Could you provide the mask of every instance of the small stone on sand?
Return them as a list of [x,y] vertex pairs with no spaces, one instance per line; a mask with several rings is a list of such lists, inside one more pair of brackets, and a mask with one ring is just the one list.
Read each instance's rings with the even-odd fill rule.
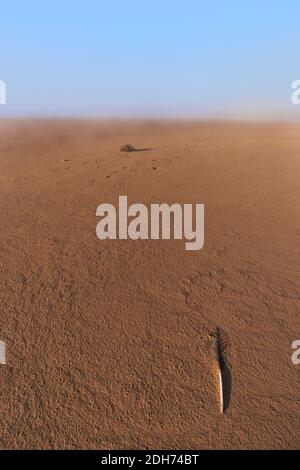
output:
[[136,149],[133,145],[129,144],[125,144],[127,145],[122,146],[120,150],[122,152],[132,152],[136,151]]

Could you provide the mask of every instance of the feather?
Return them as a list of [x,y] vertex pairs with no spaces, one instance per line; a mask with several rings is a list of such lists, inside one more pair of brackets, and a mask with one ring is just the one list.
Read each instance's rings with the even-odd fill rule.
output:
[[228,336],[224,331],[219,328],[217,328],[215,333],[218,371],[219,391],[220,410],[222,414],[225,413],[229,406],[231,397],[232,379],[231,372],[231,368],[228,359],[227,355],[230,348],[230,342]]

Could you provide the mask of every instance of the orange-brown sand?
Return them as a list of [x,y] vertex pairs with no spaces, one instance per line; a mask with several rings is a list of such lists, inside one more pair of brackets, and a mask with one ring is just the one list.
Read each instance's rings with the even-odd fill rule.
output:
[[[300,216],[300,125],[208,122],[112,122],[75,121],[0,121],[0,339],[7,343],[7,365],[0,365],[0,448],[5,449],[130,449],[134,448],[201,449],[300,448],[300,368],[291,363],[292,342],[300,337]],[[127,195],[130,203],[205,203],[205,245],[202,251],[186,252],[183,241],[99,241],[96,236],[96,207],[103,202],[117,203],[119,195]],[[226,413],[220,414],[218,371],[216,360],[216,330],[225,331],[232,378],[231,398]],[[120,147],[128,143],[146,150],[121,154]]]

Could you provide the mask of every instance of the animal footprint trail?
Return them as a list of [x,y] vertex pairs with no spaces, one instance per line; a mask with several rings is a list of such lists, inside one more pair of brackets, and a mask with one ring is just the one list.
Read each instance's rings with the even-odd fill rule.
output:
[[216,343],[216,351],[217,359],[218,375],[219,389],[220,411],[223,415],[229,407],[230,403],[232,386],[232,380],[231,367],[228,359],[228,355],[230,351],[230,343],[228,335],[221,329],[217,328],[215,333]]

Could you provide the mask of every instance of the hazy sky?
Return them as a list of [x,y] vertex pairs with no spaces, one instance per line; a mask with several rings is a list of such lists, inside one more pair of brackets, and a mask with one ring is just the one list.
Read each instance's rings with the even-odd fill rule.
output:
[[248,117],[300,117],[300,106],[291,105],[291,82],[300,78],[300,0],[275,1],[263,0],[226,1],[174,0],[53,0],[49,1],[21,0],[1,1],[0,10],[0,79],[7,83],[7,105],[0,107],[0,117],[9,115],[52,116],[125,116]]

